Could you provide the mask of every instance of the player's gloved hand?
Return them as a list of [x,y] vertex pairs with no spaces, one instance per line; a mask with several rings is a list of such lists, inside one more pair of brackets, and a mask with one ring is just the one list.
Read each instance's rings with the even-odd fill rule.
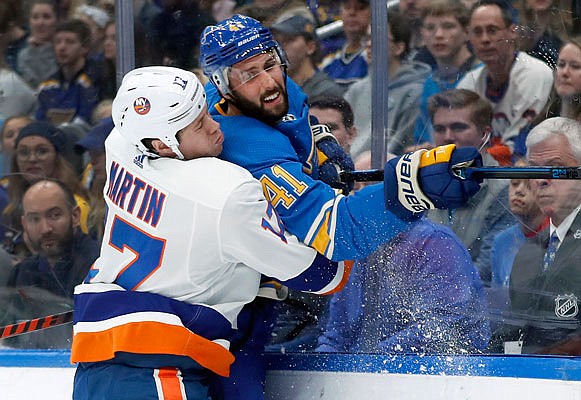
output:
[[339,173],[342,171],[354,171],[354,163],[351,158],[340,145],[327,126],[322,124],[316,124],[311,126],[318,152],[319,179],[334,188],[341,189],[345,196],[353,189],[354,182],[342,182]]
[[384,173],[384,184],[386,208],[395,214],[401,219],[408,220],[418,217],[424,211],[435,208],[448,209],[453,209],[461,207],[479,190],[482,179],[464,179],[459,177],[453,172],[453,168],[482,166],[482,158],[477,149],[472,147],[457,148],[453,145],[440,146],[430,150],[419,150],[415,152],[405,154],[386,163]]

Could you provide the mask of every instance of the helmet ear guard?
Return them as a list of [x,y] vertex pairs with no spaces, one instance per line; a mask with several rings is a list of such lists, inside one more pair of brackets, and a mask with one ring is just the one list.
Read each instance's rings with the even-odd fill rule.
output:
[[216,71],[210,76],[210,80],[217,88],[222,94],[229,94],[229,86],[228,73],[227,68],[224,68]]

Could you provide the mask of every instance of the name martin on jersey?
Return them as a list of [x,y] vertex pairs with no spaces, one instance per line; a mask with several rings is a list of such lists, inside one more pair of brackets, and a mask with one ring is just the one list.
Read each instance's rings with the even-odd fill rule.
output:
[[121,167],[117,162],[113,161],[110,166],[108,184],[106,195],[113,203],[127,212],[134,215],[139,219],[155,228],[159,222],[167,195],[163,192]]

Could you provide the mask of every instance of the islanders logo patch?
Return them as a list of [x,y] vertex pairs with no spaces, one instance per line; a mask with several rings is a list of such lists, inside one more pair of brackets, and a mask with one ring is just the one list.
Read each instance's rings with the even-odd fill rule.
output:
[[134,101],[133,106],[136,113],[140,115],[144,115],[148,113],[150,111],[151,107],[150,101],[147,98],[143,97],[139,97]]

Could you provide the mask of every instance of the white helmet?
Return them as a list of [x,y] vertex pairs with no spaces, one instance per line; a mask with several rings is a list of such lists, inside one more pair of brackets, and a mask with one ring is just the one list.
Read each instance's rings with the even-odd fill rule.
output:
[[157,155],[149,151],[142,142],[143,139],[158,139],[171,148],[178,157],[183,160],[183,156],[179,150],[176,135],[178,131],[186,127],[198,117],[206,105],[206,95],[202,85],[194,73],[177,68],[161,66],[141,67],[131,71],[124,76],[122,83],[113,102],[112,115],[115,126],[124,137],[134,144],[146,155],[157,157]]

